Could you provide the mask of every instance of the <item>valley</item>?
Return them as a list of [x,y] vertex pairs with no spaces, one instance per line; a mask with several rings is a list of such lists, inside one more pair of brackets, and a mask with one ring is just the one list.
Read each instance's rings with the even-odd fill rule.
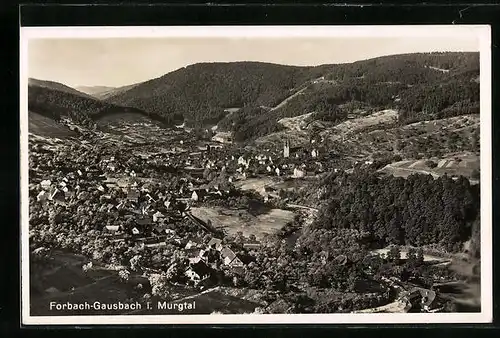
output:
[[[118,88],[98,87],[68,89],[62,84],[32,80],[29,85],[29,221],[32,315],[47,315],[47,299],[63,302],[197,302],[196,314],[251,313],[452,312],[468,301],[477,312],[477,292],[440,292],[444,284],[457,283],[475,288],[479,278],[479,129],[478,98],[474,81],[477,58],[474,54],[439,53],[392,56],[346,64],[311,67],[295,67],[253,62],[196,64],[145,82]],[[455,88],[441,100],[421,94],[433,86]],[[143,308],[118,314],[173,314],[163,309],[148,312]],[[435,295],[429,301],[425,292]]]

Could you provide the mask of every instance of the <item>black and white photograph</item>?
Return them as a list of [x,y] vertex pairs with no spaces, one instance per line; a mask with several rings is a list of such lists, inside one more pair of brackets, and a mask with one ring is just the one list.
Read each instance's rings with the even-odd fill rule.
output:
[[23,324],[86,324],[433,323],[487,322],[492,321],[491,73],[489,26],[446,25],[442,26],[394,26],[36,27],[22,28],[20,57],[22,316]]

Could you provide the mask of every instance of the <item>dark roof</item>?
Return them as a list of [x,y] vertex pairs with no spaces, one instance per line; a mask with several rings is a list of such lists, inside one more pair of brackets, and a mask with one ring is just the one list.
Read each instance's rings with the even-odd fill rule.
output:
[[127,199],[135,199],[139,198],[140,194],[138,190],[132,189],[134,190],[129,190],[127,194]]
[[420,288],[415,288],[410,291],[410,293],[409,298],[414,299],[412,298],[419,297],[426,297],[426,300],[423,305],[425,305],[429,306],[434,300],[436,296],[435,292],[431,290]]
[[202,261],[198,261],[200,262],[190,264],[190,268],[195,272],[201,277],[205,276],[210,274],[212,270]]
[[152,218],[148,216],[141,216],[137,218],[136,219],[136,223],[140,225],[144,225],[151,224],[152,222]]
[[217,238],[213,238],[209,241],[208,245],[209,247],[212,246],[216,246],[222,243],[222,240],[221,240]]

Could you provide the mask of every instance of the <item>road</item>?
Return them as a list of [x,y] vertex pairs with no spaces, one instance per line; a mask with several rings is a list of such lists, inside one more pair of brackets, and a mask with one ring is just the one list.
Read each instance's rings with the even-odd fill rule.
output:
[[[451,259],[449,259],[429,254],[424,254],[424,261],[440,263],[447,263],[451,262]],[[384,249],[379,249],[371,251],[373,253],[378,253],[379,255],[384,254],[386,255],[389,251],[389,248],[382,248]],[[401,254],[401,258],[404,259],[408,256],[408,250],[403,248],[400,249]]]

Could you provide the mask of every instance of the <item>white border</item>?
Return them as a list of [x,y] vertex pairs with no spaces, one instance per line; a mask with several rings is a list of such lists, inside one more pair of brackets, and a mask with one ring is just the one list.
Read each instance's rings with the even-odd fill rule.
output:
[[[270,26],[152,27],[20,27],[20,127],[21,149],[21,287],[22,297],[21,304],[23,325],[39,325],[76,324],[80,325],[109,324],[355,324],[375,323],[384,324],[409,323],[488,323],[492,321],[492,179],[491,156],[492,152],[491,105],[491,40],[490,25],[423,25],[419,26]],[[369,37],[426,37],[475,38],[479,39],[480,63],[480,113],[481,179],[481,313],[389,314],[277,314],[255,315],[160,315],[64,316],[30,316],[29,275],[29,239],[28,172],[28,144],[27,73],[28,40],[43,38],[140,38],[148,38],[195,38],[222,37],[231,38],[254,37],[284,39],[306,37],[310,38]]]

